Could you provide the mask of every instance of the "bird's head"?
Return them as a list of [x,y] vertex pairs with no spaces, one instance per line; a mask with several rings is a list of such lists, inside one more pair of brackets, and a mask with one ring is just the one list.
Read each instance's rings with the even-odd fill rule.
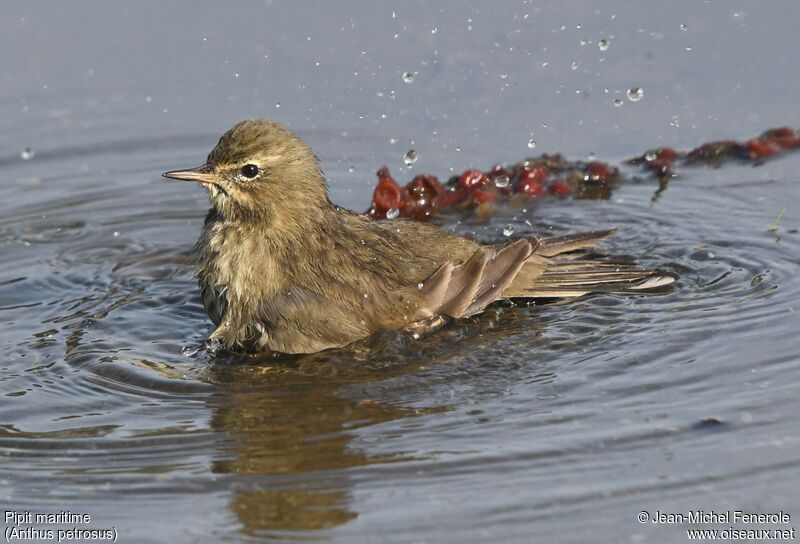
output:
[[329,203],[324,180],[316,157],[306,142],[278,124],[261,119],[252,119],[241,122],[224,134],[209,155],[205,164],[197,168],[167,172],[162,175],[168,178],[199,182],[208,189],[214,208],[227,220],[279,224],[308,221],[323,207]]

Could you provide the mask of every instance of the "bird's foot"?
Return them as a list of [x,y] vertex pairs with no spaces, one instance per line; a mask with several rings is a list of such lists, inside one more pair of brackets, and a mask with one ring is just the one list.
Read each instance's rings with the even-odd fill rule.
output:
[[208,353],[213,356],[222,346],[221,342],[216,339],[208,338],[199,345],[193,346],[184,346],[181,351],[185,357],[191,358],[195,357],[199,353]]
[[435,331],[445,325],[447,321],[445,317],[441,316],[435,316],[430,318],[412,323],[404,328],[405,331],[410,333],[414,339],[418,339]]

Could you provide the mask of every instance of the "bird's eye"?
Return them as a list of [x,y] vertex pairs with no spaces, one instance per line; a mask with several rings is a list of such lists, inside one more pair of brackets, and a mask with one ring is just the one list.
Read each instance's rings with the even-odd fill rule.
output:
[[257,176],[259,172],[258,166],[254,164],[245,164],[241,169],[241,173],[244,177],[249,178],[253,178]]

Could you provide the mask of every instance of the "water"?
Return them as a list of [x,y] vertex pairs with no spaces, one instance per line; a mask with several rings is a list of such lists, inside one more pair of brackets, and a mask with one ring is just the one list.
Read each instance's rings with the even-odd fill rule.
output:
[[[638,512],[740,509],[800,515],[797,414],[800,347],[793,337],[798,328],[798,154],[762,165],[687,170],[661,193],[656,182],[630,182],[605,201],[550,200],[541,205],[501,210],[490,222],[446,225],[482,240],[498,241],[507,225],[517,235],[618,227],[607,249],[680,274],[679,290],[661,298],[589,297],[570,304],[498,308],[418,341],[387,333],[352,349],[289,360],[243,361],[197,349],[211,330],[192,277],[190,252],[208,204],[201,187],[160,179],[161,171],[200,164],[220,133],[241,118],[260,114],[287,123],[308,139],[320,155],[336,202],[359,210],[367,208],[376,167],[388,162],[402,182],[402,156],[390,139],[420,152],[414,171],[440,173],[522,159],[533,131],[542,151],[618,160],[664,144],[685,148],[716,137],[746,137],[770,126],[793,124],[798,82],[789,72],[794,2],[750,12],[746,3],[615,11],[613,4],[594,3],[567,7],[441,4],[439,9],[396,11],[362,5],[312,19],[286,5],[223,16],[220,6],[191,9],[143,3],[134,10],[98,3],[69,6],[16,4],[0,24],[3,61],[0,214],[0,501],[5,509],[89,513],[93,528],[116,527],[122,542],[328,540],[339,542],[610,541],[678,542],[685,527],[638,523]],[[634,84],[648,90],[641,103],[615,109],[603,89],[622,95]],[[613,35],[614,47],[603,53],[579,45],[580,36]],[[398,74],[414,70],[414,83],[406,86]],[[767,230],[785,206],[776,233]]]

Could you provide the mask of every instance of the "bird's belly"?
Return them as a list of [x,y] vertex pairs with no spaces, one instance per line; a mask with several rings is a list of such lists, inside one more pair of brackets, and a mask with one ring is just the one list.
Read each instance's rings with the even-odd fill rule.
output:
[[264,304],[273,294],[276,288],[276,281],[279,277],[276,263],[267,252],[264,244],[258,240],[242,238],[236,230],[224,229],[219,225],[211,225],[204,234],[199,253],[198,278],[203,305],[210,318],[218,328],[211,335],[230,348],[238,346],[250,350],[263,350],[268,339],[273,320],[262,311]]

